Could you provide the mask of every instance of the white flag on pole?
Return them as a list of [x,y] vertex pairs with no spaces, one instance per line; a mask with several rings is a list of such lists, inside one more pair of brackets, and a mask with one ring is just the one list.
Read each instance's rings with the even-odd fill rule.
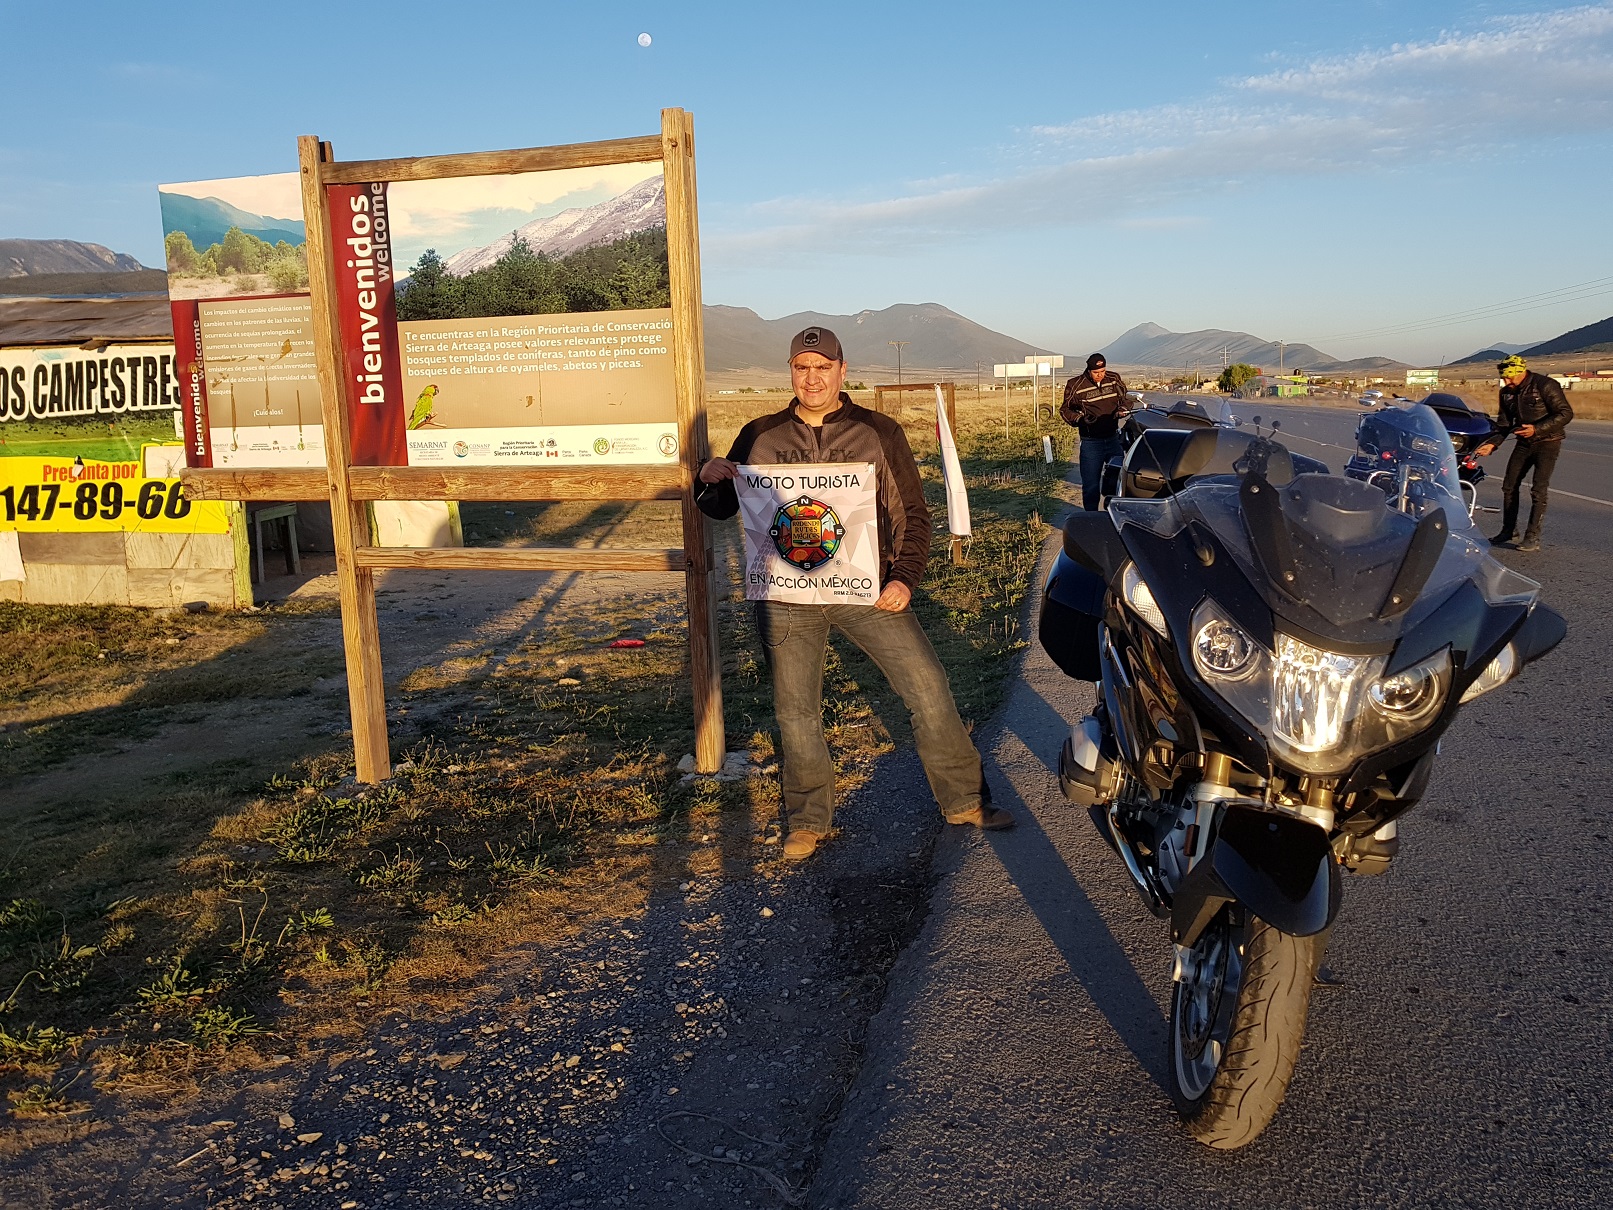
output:
[[935,385],[937,413],[936,425],[946,492],[949,533],[955,536],[971,536],[972,532],[968,500],[962,471],[953,435],[948,420],[942,387]]

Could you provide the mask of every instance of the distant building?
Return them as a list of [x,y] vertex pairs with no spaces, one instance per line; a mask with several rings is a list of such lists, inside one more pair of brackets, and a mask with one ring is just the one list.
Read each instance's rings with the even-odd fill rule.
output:
[[1405,385],[1409,387],[1438,387],[1440,380],[1440,371],[1436,369],[1408,369],[1405,373]]
[[1309,392],[1309,379],[1302,375],[1286,375],[1282,376],[1262,375],[1257,378],[1249,380],[1239,392],[1244,399],[1267,397],[1289,398],[1307,396]]

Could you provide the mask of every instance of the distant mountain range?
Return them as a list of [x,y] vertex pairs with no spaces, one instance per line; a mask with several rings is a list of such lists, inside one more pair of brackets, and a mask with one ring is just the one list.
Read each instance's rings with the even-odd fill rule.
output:
[[1580,327],[1547,340],[1517,344],[1497,343],[1466,356],[1453,364],[1468,364],[1494,362],[1515,353],[1526,358],[1571,355],[1582,353],[1613,353],[1613,316],[1601,321]]
[[1213,368],[1242,361],[1274,372],[1280,365],[1287,370],[1333,372],[1406,368],[1404,363],[1380,356],[1342,361],[1305,344],[1282,345],[1242,332],[1211,329],[1185,333],[1174,333],[1154,323],[1140,323],[1101,349],[1111,363],[1165,368],[1190,367]]
[[1496,342],[1478,351],[1459,359],[1451,364],[1492,360],[1522,352],[1537,342],[1508,343]]
[[305,229],[301,218],[288,219],[250,213],[215,197],[199,198],[159,191],[164,232],[183,231],[199,251],[222,242],[229,228],[234,226],[271,244],[283,241],[295,245],[305,242]]
[[974,372],[978,362],[989,368],[994,363],[1022,361],[1026,356],[1046,351],[978,324],[939,304],[897,304],[879,311],[867,310],[849,316],[804,311],[768,321],[749,308],[707,305],[704,310],[707,370],[729,371],[761,368],[783,373],[791,337],[808,326],[827,326],[841,339],[853,377],[873,369],[890,370],[897,365],[897,350],[889,342],[902,340],[901,362],[908,370]]
[[68,240],[0,239],[0,278],[23,277],[42,275],[119,272],[135,272],[145,268],[134,257],[115,252],[102,245]]
[[516,238],[523,238],[531,251],[556,257],[666,225],[666,204],[663,176],[657,175],[606,201],[587,207],[575,207],[527,224],[486,246],[462,250],[443,262],[446,273],[462,277],[493,264],[511,248]]
[[1551,339],[1522,350],[1524,357],[1583,352],[1613,350],[1613,316],[1601,321],[1578,328]]

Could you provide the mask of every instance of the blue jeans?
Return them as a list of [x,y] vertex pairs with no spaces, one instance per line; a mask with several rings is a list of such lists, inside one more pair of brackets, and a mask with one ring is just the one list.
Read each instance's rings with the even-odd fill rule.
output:
[[1105,438],[1081,437],[1079,443],[1079,461],[1082,485],[1083,506],[1086,511],[1098,511],[1104,467],[1112,457],[1123,455],[1124,447],[1122,439],[1117,435]]
[[909,709],[917,750],[933,793],[946,817],[961,815],[980,805],[985,797],[981,759],[961,721],[944,669],[911,609],[893,613],[862,605],[818,605],[755,601],[756,624],[772,676],[775,714],[781,741],[782,790],[787,828],[825,834],[830,830],[834,808],[833,765],[824,735],[822,691],[829,630],[837,628],[873,660]]

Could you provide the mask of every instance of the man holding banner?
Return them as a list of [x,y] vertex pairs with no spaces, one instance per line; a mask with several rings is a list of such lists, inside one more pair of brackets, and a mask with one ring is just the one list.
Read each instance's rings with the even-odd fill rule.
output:
[[842,389],[847,371],[839,339],[826,328],[810,327],[792,340],[789,362],[795,397],[785,410],[753,420],[741,430],[726,458],[710,458],[700,469],[695,503],[709,515],[723,520],[743,511],[746,543],[746,586],[771,672],[781,741],[782,784],[787,830],[783,856],[793,861],[808,858],[831,827],[834,806],[832,761],[824,738],[822,692],[829,629],[839,629],[878,665],[911,712],[916,745],[930,785],[948,823],[994,829],[1012,827],[1013,815],[991,806],[978,755],[959,717],[946,674],[909,604],[927,564],[932,524],[910,448],[899,422],[856,405]]

